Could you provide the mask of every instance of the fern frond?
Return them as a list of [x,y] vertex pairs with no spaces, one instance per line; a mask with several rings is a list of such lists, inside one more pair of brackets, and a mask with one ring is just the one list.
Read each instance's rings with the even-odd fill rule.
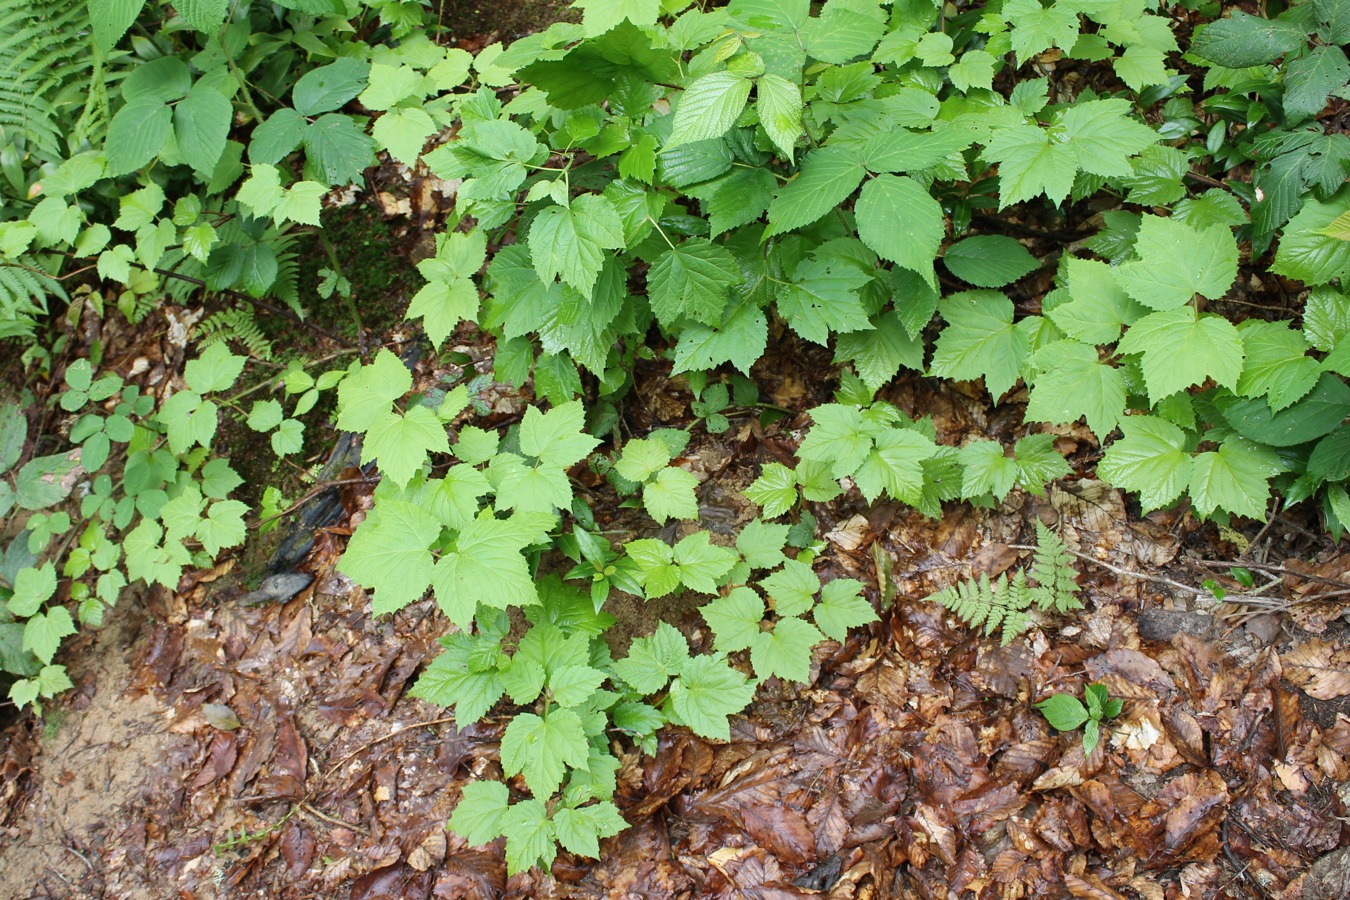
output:
[[271,241],[272,249],[276,255],[278,266],[277,276],[269,292],[283,302],[299,316],[303,317],[304,313],[300,303],[298,282],[299,274],[298,254],[292,249],[297,239],[295,234],[280,234]]
[[[55,162],[63,157],[63,142],[76,143],[75,132],[86,138],[91,133],[79,113],[85,108],[87,96],[102,95],[102,80],[94,78],[96,54],[92,44],[86,3],[55,0],[0,0],[0,130],[10,143],[20,145],[41,162]],[[87,127],[71,129],[71,122],[78,119]]]
[[1026,611],[1033,601],[1034,591],[1028,584],[1024,574],[1020,572],[1010,581],[1004,574],[992,582],[986,573],[978,579],[961,582],[927,598],[936,601],[971,627],[978,628],[982,626],[986,637],[1001,629],[1004,646],[1031,626],[1032,620]]
[[68,300],[64,289],[59,281],[43,273],[33,258],[24,256],[10,263],[0,262],[0,338],[27,335],[31,333],[35,323],[35,317],[47,313],[47,298],[53,296]]
[[1084,608],[1077,596],[1079,587],[1076,581],[1077,572],[1072,566],[1073,558],[1057,534],[1036,520],[1037,549],[1034,555],[1030,576],[1046,594],[1037,601],[1042,609],[1052,609],[1061,613]]
[[270,361],[273,352],[272,343],[260,330],[251,309],[243,306],[215,312],[197,326],[197,339],[199,347],[203,350],[213,344],[233,340],[241,344],[251,356]]

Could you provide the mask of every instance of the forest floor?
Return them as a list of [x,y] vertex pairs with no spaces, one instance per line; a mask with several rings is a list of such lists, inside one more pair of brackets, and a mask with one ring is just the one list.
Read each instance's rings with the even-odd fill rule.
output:
[[[257,583],[276,535],[169,590],[128,592],[101,630],[80,635],[65,654],[76,689],[37,717],[11,719],[0,733],[0,898],[492,898],[496,897],[1003,898],[1265,898],[1339,900],[1350,897],[1350,558],[1299,508],[1236,532],[1197,522],[1185,509],[1142,516],[1121,494],[1086,475],[1099,449],[1086,429],[1062,428],[1056,444],[1076,470],[1037,497],[1017,490],[995,510],[950,503],[938,521],[896,504],[866,505],[855,491],[811,507],[825,545],[820,571],[863,581],[881,621],[816,649],[809,684],[767,681],[724,745],[668,728],[653,758],[624,748],[616,801],[632,827],[603,844],[600,862],[560,855],[551,878],[534,871],[507,879],[501,842],[473,849],[443,827],[468,781],[500,777],[501,714],[460,730],[446,711],[407,695],[447,626],[431,599],[374,620],[367,594],[334,569],[348,536],[368,508],[373,484],[343,484],[340,520],[319,530],[301,566],[315,580],[290,601],[249,605],[239,599]],[[731,429],[712,435],[691,412],[689,387],[659,363],[645,364],[624,409],[623,428],[637,437],[659,427],[689,428],[694,438],[680,463],[701,478],[699,527],[724,542],[758,512],[740,493],[767,461],[790,461],[812,406],[829,401],[839,380],[827,353],[779,333],[753,374],[764,402],[790,414],[764,425],[755,409],[730,410]],[[368,346],[405,344],[417,335],[399,321],[409,272],[449,200],[398,167],[376,171],[355,206],[334,213],[354,230],[334,238],[354,279]],[[1077,556],[1085,610],[1048,618],[1007,648],[965,627],[925,596],[971,574],[999,575],[1027,565],[1036,519],[1056,529]],[[1022,394],[993,407],[979,385],[945,383],[907,373],[880,394],[910,415],[932,415],[942,442],[1021,437]],[[86,321],[71,345],[101,340],[109,364],[154,389],[180,377],[184,350],[169,322],[186,311],[168,306],[139,328]],[[1078,732],[1057,734],[1032,704],[1052,693],[1081,694],[1094,681],[1125,703],[1089,756]],[[622,641],[669,620],[700,649],[710,638],[691,602],[677,598],[646,605],[618,596]],[[491,367],[492,343],[466,328],[450,341],[458,365],[429,358],[417,365],[418,384]],[[633,537],[647,528],[599,478],[578,472],[601,529]],[[518,421],[531,394],[495,385],[485,427]],[[1221,603],[1211,588],[1242,591],[1230,568],[1253,571],[1269,601]],[[254,490],[276,483],[297,499],[306,490],[294,472],[272,468],[248,473]],[[308,443],[321,466],[336,436],[316,415]],[[302,331],[312,358],[343,349]],[[337,307],[314,320],[340,321]]]

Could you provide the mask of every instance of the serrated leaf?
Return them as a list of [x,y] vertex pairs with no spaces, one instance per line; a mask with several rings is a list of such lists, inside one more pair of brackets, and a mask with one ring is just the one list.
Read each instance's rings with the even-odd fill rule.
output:
[[1016,460],[1006,454],[1003,445],[996,441],[974,440],[960,449],[959,456],[963,471],[962,478],[961,496],[971,498],[989,494],[1001,501],[1005,498],[1015,485],[1018,473]]
[[1012,325],[1013,305],[1004,294],[994,291],[970,291],[951,295],[939,302],[939,312],[948,323],[939,336],[930,368],[932,374],[960,380],[972,380],[983,377],[991,395],[996,401],[1020,378],[1020,363],[1030,350],[1025,331]]
[[671,136],[666,143],[668,147],[720,138],[733,126],[745,106],[752,83],[748,78],[724,71],[707,74],[690,84],[681,95],[675,113]]
[[553,709],[546,719],[530,713],[517,714],[507,727],[501,742],[501,761],[505,774],[512,775],[523,772],[527,784],[536,796],[548,798],[561,784],[565,767],[585,768],[588,755],[588,746],[581,719],[575,711],[568,709]]
[[1193,307],[1184,307],[1151,314],[1130,327],[1118,345],[1119,353],[1142,355],[1141,370],[1150,395],[1155,401],[1211,379],[1221,386],[1234,388],[1242,370],[1244,354],[1240,337],[1235,327],[1226,320],[1212,315],[1198,316]]
[[1120,421],[1126,402],[1125,376],[1115,367],[1100,361],[1097,347],[1073,341],[1057,341],[1046,346],[1037,352],[1034,358],[1038,373],[1034,378],[1026,413],[1028,420],[1068,425],[1084,417],[1090,429],[1101,439],[1109,435]]
[[1078,699],[1068,694],[1056,694],[1036,704],[1047,720],[1057,731],[1066,732],[1075,730],[1088,721],[1088,711]]
[[764,236],[768,237],[811,224],[844,202],[862,182],[865,171],[851,151],[835,147],[826,147],[810,151],[804,157],[799,171],[794,179],[781,188],[769,207],[768,216],[770,226]]
[[1190,482],[1192,461],[1186,450],[1186,435],[1176,425],[1155,416],[1130,416],[1119,422],[1123,436],[1108,447],[1098,467],[1098,475],[1112,485],[1138,493],[1145,513],[1166,506],[1178,499]]
[[1270,449],[1234,435],[1227,438],[1217,451],[1199,453],[1194,457],[1189,484],[1189,493],[1194,506],[1203,516],[1210,516],[1217,510],[1264,520],[1270,492],[1268,480],[1280,471],[1279,457]]
[[765,131],[778,149],[786,156],[790,163],[793,159],[796,141],[802,132],[802,96],[799,86],[777,75],[767,73],[757,81],[757,101],[756,108]]
[[1243,369],[1234,392],[1242,396],[1252,398],[1268,396],[1271,409],[1276,412],[1293,404],[1308,394],[1318,382],[1321,373],[1317,362],[1307,355],[1308,346],[1301,333],[1291,328],[1287,323],[1249,320],[1239,326],[1245,354]]
[[1100,261],[1069,258],[1062,265],[1070,301],[1057,303],[1052,308],[1048,302],[1043,305],[1047,316],[1062,330],[1077,340],[1090,344],[1110,344],[1118,341],[1123,326],[1131,324],[1146,315],[1148,310],[1130,298],[1120,286],[1117,279],[1118,270]]
[[729,667],[724,660],[709,656],[697,656],[692,659],[672,685],[669,696],[674,712],[697,734],[708,739],[726,741],[731,738],[727,717],[743,710],[754,696],[755,687],[743,676]]
[[172,131],[172,111],[161,99],[148,97],[131,100],[114,115],[109,125],[104,151],[108,159],[108,175],[115,176],[126,174],[140,169],[157,157],[164,147]]
[[747,564],[753,569],[772,569],[784,561],[783,549],[786,545],[790,525],[766,523],[759,519],[754,519],[743,527],[737,537],[736,546]]
[[1207,25],[1191,44],[1190,52],[1223,67],[1237,69],[1266,64],[1285,54],[1306,47],[1308,36],[1306,31],[1293,23],[1261,18],[1235,10],[1230,17],[1219,19]]
[[187,363],[184,372],[184,379],[192,390],[202,394],[222,391],[232,386],[242,371],[246,362],[246,358],[231,353],[223,342],[210,345],[198,358]]
[[1309,458],[1307,470],[1310,475],[1316,478],[1328,481],[1343,481],[1350,478],[1350,426],[1342,426],[1319,441]]
[[1019,66],[1030,58],[1054,46],[1068,51],[1078,39],[1079,28],[1077,11],[1072,4],[1055,4],[1045,8],[1036,0],[1011,0],[1003,5],[1002,16],[1012,25],[1011,36],[1011,47],[1015,51]]
[[419,599],[432,583],[434,560],[428,548],[441,532],[441,524],[430,513],[411,503],[386,500],[375,507],[353,535],[338,565],[339,571],[363,586],[375,590],[372,606],[375,615],[396,611]]
[[1062,203],[1072,188],[1078,164],[1077,152],[1070,143],[1053,141],[1046,130],[1030,125],[995,130],[983,152],[983,159],[998,163],[999,191],[999,208],[1003,209],[1015,203],[1035,198],[1043,193],[1055,204]]
[[839,642],[844,642],[850,629],[879,620],[871,605],[861,595],[863,585],[853,578],[837,578],[825,584],[821,592],[821,597],[813,611],[814,621],[824,635]]
[[687,317],[707,325],[715,325],[720,321],[727,302],[728,288],[743,282],[743,275],[735,259],[727,249],[704,238],[692,238],[662,253],[648,273],[649,294],[653,311],[665,326],[674,326],[681,317]]
[[508,876],[523,872],[534,866],[547,870],[556,856],[556,835],[553,822],[548,816],[547,808],[538,800],[531,799],[518,802],[509,807],[502,820],[502,833],[507,834],[506,855]]
[[362,464],[378,460],[381,472],[402,489],[427,461],[428,452],[449,453],[449,445],[446,429],[432,410],[424,406],[414,406],[402,415],[391,412],[375,420],[367,430],[362,447]]
[[607,677],[606,673],[591,666],[563,666],[549,674],[548,685],[554,701],[560,706],[567,708],[579,706],[588,701]]
[[33,615],[24,625],[22,648],[32,653],[45,664],[49,666],[64,637],[76,634],[76,629],[72,616],[66,608],[61,606],[52,606],[44,612]]
[[1066,142],[1074,151],[1078,168],[1090,173],[1106,177],[1133,175],[1134,170],[1128,158],[1159,142],[1160,137],[1154,130],[1130,117],[1131,105],[1127,100],[1115,98],[1074,103],[1064,110],[1056,119]]
[[773,601],[774,612],[780,616],[793,616],[802,614],[811,609],[816,594],[821,589],[820,580],[808,563],[797,560],[787,560],[782,569],[775,571],[761,581],[761,585]]
[[573,401],[558,406],[546,413],[541,413],[536,406],[527,410],[521,425],[520,438],[521,448],[526,454],[536,457],[543,465],[567,468],[585,458],[601,442],[585,432],[585,409],[581,401]]
[[924,481],[922,463],[936,453],[936,444],[925,435],[910,429],[891,429],[877,436],[874,449],[852,476],[860,491],[869,502],[875,502],[883,491],[890,497],[912,505],[919,501]]
[[757,676],[762,679],[775,675],[786,680],[804,683],[809,680],[812,649],[824,636],[814,625],[796,617],[779,618],[770,631],[758,633],[750,649],[751,661]]
[[924,343],[910,335],[897,314],[884,313],[871,321],[874,328],[837,335],[836,344],[836,362],[851,361],[858,375],[869,390],[875,392],[894,378],[902,367],[917,371],[923,371]]
[[463,788],[460,800],[449,820],[448,827],[466,840],[470,846],[484,846],[502,835],[502,821],[509,804],[509,789],[502,782],[481,780],[468,782]]
[[469,279],[459,279],[451,281],[433,281],[423,286],[409,304],[406,319],[422,318],[424,327],[434,346],[441,346],[461,321],[477,322],[480,300],[477,288]]
[[694,474],[678,467],[671,467],[660,470],[654,479],[643,487],[643,506],[657,523],[664,523],[669,519],[694,520],[698,518],[699,510],[695,491],[700,481]]
[[872,438],[865,428],[860,410],[856,407],[837,404],[824,404],[813,409],[810,414],[815,422],[797,451],[803,461],[816,461],[828,466],[832,477],[843,478],[852,475],[864,461],[872,448]]
[[370,365],[363,366],[354,374],[344,379],[338,387],[338,427],[348,431],[365,432],[379,419],[389,412],[391,404],[409,391],[412,385],[411,373],[400,359],[392,352],[381,348]]
[[199,173],[208,174],[213,171],[225,148],[233,115],[233,104],[223,95],[208,85],[199,82],[174,109],[174,132],[183,160]]
[[433,582],[438,603],[451,621],[466,628],[480,604],[497,609],[538,603],[537,587],[528,561],[521,553],[526,547],[545,539],[555,520],[551,514],[515,512],[509,519],[497,519],[485,514],[472,521],[456,538],[453,550],[444,554],[435,566]]
[[89,5],[89,22],[91,27],[94,43],[102,53],[108,53],[120,40],[133,23],[144,5],[144,0],[100,0]]
[[813,258],[795,267],[790,284],[780,285],[777,304],[779,313],[797,333],[808,340],[822,345],[827,343],[830,331],[847,332],[867,329],[871,325],[858,292],[872,279],[849,261],[836,258],[825,259]]
[[569,207],[552,206],[541,212],[530,227],[528,242],[534,266],[547,284],[559,277],[584,296],[589,296],[604,264],[605,250],[623,248],[625,244],[622,220],[611,201],[599,194],[584,194],[574,199]]
[[602,801],[593,805],[577,808],[566,808],[556,811],[553,820],[558,842],[570,852],[589,858],[597,858],[600,854],[598,839],[616,835],[628,827],[617,807],[609,801]]
[[1314,48],[1305,55],[1288,63],[1285,72],[1285,91],[1283,99],[1284,112],[1291,123],[1317,115],[1325,107],[1329,95],[1345,85],[1350,78],[1350,61],[1341,47],[1324,45]]
[[933,266],[945,229],[941,206],[921,184],[906,176],[878,175],[862,187],[856,207],[859,238],[880,256],[920,275],[932,286],[936,286]]
[[661,622],[652,635],[635,639],[630,646],[628,656],[615,662],[612,667],[614,672],[641,694],[646,695],[657,693],[665,688],[670,678],[677,677],[690,659],[687,639],[669,623]]
[[1036,269],[1039,263],[1016,239],[998,235],[983,235],[967,238],[950,246],[943,256],[943,262],[952,273],[963,280],[978,287],[993,288],[1001,287],[1016,281]]
[[795,472],[780,463],[768,463],[763,468],[760,475],[745,490],[746,497],[760,506],[765,517],[774,518],[788,511],[796,502],[798,497]]
[[689,535],[678,542],[673,549],[672,556],[678,571],[681,583],[693,590],[714,595],[718,589],[718,583],[731,569],[739,557],[734,550],[711,544],[709,533],[705,531]]
[[1162,218],[1150,215],[1143,218],[1135,245],[1139,259],[1125,263],[1117,269],[1117,281],[1133,299],[1155,310],[1171,310],[1189,303],[1197,293],[1209,299],[1218,299],[1224,295],[1237,276],[1238,248],[1228,227],[1215,227],[1196,230],[1176,218]]
[[1310,197],[1301,210],[1289,221],[1281,238],[1271,270],[1277,274],[1300,280],[1309,285],[1325,284],[1339,278],[1344,282],[1350,275],[1350,242],[1340,240],[1323,233],[1327,226],[1350,208],[1350,188],[1343,188],[1326,203]]
[[427,140],[436,130],[436,123],[425,110],[418,108],[395,108],[381,115],[371,128],[371,136],[382,146],[387,149],[392,157],[410,167],[415,165]]
[[365,168],[374,163],[375,142],[347,116],[337,113],[328,113],[318,117],[304,132],[303,140],[307,157],[306,174],[315,171],[311,177],[320,178],[330,185],[344,185],[359,181]]
[[329,64],[309,71],[299,78],[292,91],[292,99],[295,110],[305,116],[313,116],[338,109],[359,94],[365,87],[369,70],[369,62],[351,57],[343,57]]

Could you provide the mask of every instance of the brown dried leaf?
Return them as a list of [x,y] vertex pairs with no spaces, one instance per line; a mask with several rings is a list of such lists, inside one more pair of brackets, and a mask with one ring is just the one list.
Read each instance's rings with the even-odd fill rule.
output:
[[1314,699],[1331,700],[1350,694],[1350,647],[1334,645],[1315,637],[1282,656],[1285,677]]

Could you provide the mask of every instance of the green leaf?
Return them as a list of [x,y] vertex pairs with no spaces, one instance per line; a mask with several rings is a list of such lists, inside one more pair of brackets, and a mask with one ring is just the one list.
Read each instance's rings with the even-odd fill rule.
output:
[[454,454],[462,461],[471,465],[477,465],[487,461],[497,453],[499,438],[495,432],[489,432],[474,426],[464,426],[459,430],[458,439],[453,449]]
[[667,147],[720,138],[732,127],[744,108],[751,88],[751,80],[730,72],[723,71],[705,75],[690,84],[681,95],[675,114],[671,136],[666,143]]
[[1300,332],[1294,330],[1288,323],[1247,320],[1238,327],[1245,351],[1244,366],[1235,391],[1239,395],[1251,398],[1268,396],[1271,409],[1276,412],[1289,406],[1306,396],[1318,382],[1320,375],[1318,363],[1307,355],[1308,345]]
[[548,818],[547,808],[539,800],[531,799],[522,801],[510,806],[502,820],[502,833],[507,836],[506,846],[507,876],[518,874],[536,866],[546,871],[556,857],[555,832],[553,821]]
[[990,494],[1000,501],[1004,499],[1015,485],[1018,473],[1016,460],[1006,455],[1003,445],[996,441],[976,440],[959,449],[959,459],[963,468],[961,494],[965,499]]
[[583,26],[587,37],[594,37],[605,34],[626,20],[638,26],[655,25],[661,12],[661,0],[578,0],[574,5],[584,11]]
[[995,288],[1010,284],[1036,269],[1039,263],[1020,243],[1010,237],[994,235],[970,237],[950,246],[943,256],[944,263],[951,272],[959,278],[978,287]]
[[54,595],[57,585],[57,577],[54,565],[49,561],[38,567],[27,567],[20,569],[14,579],[13,594],[7,602],[8,611],[18,618],[32,617],[46,601]]
[[871,52],[885,31],[885,17],[876,15],[867,15],[841,5],[827,4],[820,17],[807,20],[798,39],[803,41],[806,50],[812,57],[826,63],[841,64]]
[[717,593],[719,580],[729,572],[738,559],[736,551],[711,544],[709,532],[704,531],[687,536],[678,542],[673,549],[673,560],[678,570],[681,583],[693,590],[709,594]]
[[661,469],[654,480],[644,486],[642,493],[644,506],[650,516],[659,523],[664,523],[669,519],[696,520],[700,514],[695,491],[700,481],[694,474],[678,467]]
[[628,827],[617,807],[610,801],[601,801],[596,804],[580,808],[562,808],[555,813],[553,820],[558,842],[569,851],[584,857],[595,858],[600,856],[598,839],[616,835]]
[[973,88],[991,90],[995,69],[996,59],[985,50],[971,50],[962,54],[960,61],[950,66],[948,70],[948,76],[956,88],[964,93]]
[[620,458],[615,464],[615,469],[623,478],[636,483],[644,483],[657,472],[668,465],[673,456],[665,442],[655,439],[634,439],[625,443]]
[[1010,0],[1003,5],[1002,16],[1012,25],[1011,38],[1011,47],[1015,51],[1019,65],[1053,46],[1068,51],[1078,39],[1079,27],[1077,10],[1073,4],[1054,4],[1044,8],[1038,0]]
[[391,412],[374,421],[366,433],[362,448],[362,464],[378,459],[381,472],[401,488],[419,471],[430,452],[449,453],[449,447],[446,429],[432,410],[424,406],[411,407],[404,415]]
[[928,436],[912,429],[891,429],[877,436],[874,449],[853,476],[857,486],[869,503],[876,501],[883,491],[891,497],[911,505],[918,504],[922,492],[924,479],[922,463],[935,455],[937,447]]
[[727,249],[704,238],[692,238],[661,254],[648,274],[649,293],[653,311],[664,325],[673,326],[680,317],[685,316],[708,325],[719,324],[726,305],[728,288],[742,282],[743,276],[735,259]]
[[162,100],[151,98],[131,100],[114,115],[109,125],[104,151],[108,159],[108,174],[115,177],[141,169],[158,156],[169,138],[172,128],[172,111]]
[[550,284],[558,277],[585,296],[589,296],[603,266],[606,249],[619,249],[625,246],[622,220],[612,202],[599,194],[584,194],[574,199],[569,207],[551,206],[541,212],[530,227],[528,241],[533,263],[543,281]]
[[480,302],[477,288],[471,280],[463,279],[451,281],[433,281],[423,286],[412,299],[406,315],[408,319],[421,317],[427,334],[437,348],[443,344],[461,321],[477,322]]
[[224,499],[231,492],[243,483],[243,478],[231,468],[227,460],[222,458],[217,458],[209,461],[201,469],[201,490],[208,497],[215,499]]
[[277,168],[269,165],[259,164],[251,166],[249,177],[241,186],[235,197],[238,202],[249,209],[256,216],[270,215],[286,194],[280,183],[280,176]]
[[1217,451],[1199,453],[1194,458],[1188,491],[1196,510],[1207,518],[1217,510],[1264,520],[1269,496],[1269,478],[1280,471],[1279,459],[1274,451],[1238,436],[1229,436]]
[[700,612],[713,633],[717,650],[726,653],[749,649],[759,634],[761,623],[765,615],[764,603],[752,588],[742,586],[734,588],[727,594],[700,608]]
[[982,153],[984,159],[998,164],[1000,210],[1023,200],[1033,199],[1043,193],[1055,204],[1062,203],[1072,188],[1078,163],[1077,153],[1071,143],[1052,140],[1049,131],[1030,125],[995,130]]
[[418,108],[396,108],[385,113],[377,119],[371,129],[371,134],[378,144],[386,148],[392,157],[410,167],[415,165],[426,141],[436,130],[436,123],[425,110]]
[[945,231],[941,206],[922,185],[907,176],[879,175],[863,186],[856,207],[859,238],[880,256],[921,275],[931,286],[935,286],[933,263]]
[[1287,64],[1285,72],[1285,91],[1283,99],[1284,113],[1291,123],[1317,115],[1325,107],[1329,95],[1345,85],[1350,78],[1350,61],[1341,47],[1324,45],[1314,48],[1305,55]]
[[780,616],[794,616],[802,614],[811,609],[816,594],[821,588],[820,581],[809,563],[798,560],[787,560],[782,568],[761,580],[761,585],[773,601],[774,612]]
[[559,706],[567,708],[579,706],[589,701],[607,677],[606,673],[589,666],[565,666],[557,669],[549,675],[548,684],[553,699]]
[[198,31],[210,34],[218,32],[224,20],[229,0],[178,0],[174,7],[189,26]]
[[1132,416],[1121,419],[1120,426],[1123,436],[1108,447],[1098,467],[1098,475],[1112,485],[1138,493],[1145,513],[1166,506],[1179,498],[1191,480],[1192,461],[1186,450],[1186,435],[1175,425],[1155,416]]
[[230,353],[226,344],[222,342],[210,345],[197,359],[189,361],[185,367],[184,378],[190,388],[201,394],[226,390],[233,385],[242,371],[247,358]]
[[798,449],[798,456],[805,461],[816,461],[827,465],[833,477],[842,478],[852,475],[862,464],[872,450],[872,438],[865,428],[861,413],[856,407],[837,404],[823,404],[810,411],[814,424]]
[[424,77],[416,70],[409,65],[390,65],[375,63],[369,71],[367,86],[359,96],[360,103],[368,109],[382,111],[391,109],[404,100],[415,96],[421,98],[424,94],[419,89]]
[[536,796],[548,798],[560,787],[566,766],[585,768],[588,755],[588,745],[580,717],[571,709],[553,709],[546,719],[530,713],[517,714],[506,729],[501,741],[501,760],[504,772],[508,776],[523,772],[527,785]]
[[869,390],[875,392],[895,378],[901,367],[923,372],[924,345],[922,341],[910,336],[898,315],[889,312],[871,320],[873,328],[838,335],[836,342],[836,361],[851,361],[858,375]]
[[[319,117],[305,130],[303,140],[307,155],[306,173],[308,177],[311,168],[316,171],[312,177],[320,178],[330,185],[344,185],[359,181],[365,169],[374,162],[374,141],[346,115],[329,113]],[[257,131],[253,135],[256,142]]]
[[428,547],[441,533],[441,523],[427,511],[412,503],[386,500],[376,506],[353,535],[337,568],[362,586],[375,590],[372,607],[376,616],[396,611],[421,598],[432,582],[434,561]]
[[1078,168],[1090,173],[1106,177],[1129,176],[1135,172],[1128,158],[1159,142],[1160,137],[1154,130],[1130,117],[1131,101],[1117,98],[1074,103],[1057,117],[1065,141],[1075,152]]
[[1184,307],[1151,314],[1130,327],[1118,345],[1119,353],[1142,355],[1141,370],[1151,398],[1156,401],[1212,378],[1218,385],[1234,388],[1242,370],[1244,355],[1241,338],[1233,325],[1226,320],[1214,315],[1198,316],[1193,307]]
[[509,790],[505,784],[495,781],[469,781],[463,788],[460,800],[449,820],[448,827],[463,838],[471,846],[484,846],[503,834],[502,821],[508,808]]
[[531,407],[527,410],[521,425],[520,438],[521,448],[526,454],[536,457],[543,465],[567,468],[585,458],[601,442],[585,432],[585,409],[581,401],[573,401],[554,408],[547,413],[540,413],[537,407]]
[[665,688],[670,678],[678,677],[690,659],[687,640],[678,630],[668,623],[661,622],[652,635],[635,639],[630,646],[628,656],[615,662],[612,667],[614,672],[641,694],[646,695],[657,693]]
[[292,184],[278,201],[271,214],[278,223],[289,221],[316,226],[320,226],[321,199],[329,192],[324,185],[311,181],[301,181]]
[[[391,404],[409,391],[412,385],[411,375],[404,363],[392,352],[381,348],[371,364],[364,365],[341,382],[338,389],[338,409],[337,426],[344,431],[365,432],[378,420],[389,413]],[[467,462],[464,456],[457,450],[456,455]],[[471,461],[475,463],[485,461],[485,457]],[[489,457],[495,452],[495,434],[494,442]],[[461,441],[464,437],[465,428],[461,433]]]
[[45,612],[34,615],[25,623],[23,637],[23,649],[32,653],[45,664],[50,665],[55,654],[63,638],[75,634],[76,630],[72,617],[68,610],[61,606],[52,606]]
[[200,81],[174,109],[174,133],[184,161],[200,174],[209,175],[214,169],[224,151],[233,115],[233,106],[228,99],[208,84]]
[[1315,440],[1331,432],[1350,414],[1350,385],[1332,375],[1324,374],[1305,398],[1276,414],[1264,399],[1218,398],[1216,404],[1229,425],[1244,436],[1256,442],[1278,447],[1289,447]]
[[1307,470],[1312,477],[1328,481],[1342,481],[1350,479],[1350,426],[1342,426],[1318,442],[1309,458]]
[[134,22],[144,5],[144,0],[96,0],[88,4],[89,20],[95,45],[103,54],[110,52]]
[[800,87],[777,75],[767,74],[758,79],[756,110],[763,126],[770,139],[789,161],[793,160],[796,142],[802,131],[802,97]]
[[1069,257],[1064,262],[1062,268],[1070,301],[1057,303],[1052,307],[1048,302],[1043,305],[1047,316],[1062,330],[1079,341],[1089,344],[1110,344],[1118,341],[1123,326],[1131,324],[1149,312],[1129,297],[1117,282],[1117,270],[1103,262]]
[[814,609],[813,617],[817,626],[824,635],[839,642],[846,641],[849,629],[879,620],[871,605],[861,595],[863,585],[853,578],[839,578],[826,583],[821,592],[821,599]]
[[165,196],[163,189],[158,185],[153,183],[138,190],[129,193],[119,198],[119,214],[114,223],[114,227],[133,232],[154,222],[163,207]]
[[295,110],[308,118],[338,109],[357,96],[366,86],[370,64],[362,59],[343,57],[327,65],[311,70],[299,78],[292,91],[292,99]]
[[841,257],[825,258],[812,258],[795,267],[791,283],[779,287],[778,312],[797,333],[808,340],[823,345],[827,343],[830,331],[845,332],[864,330],[871,326],[858,292],[872,279],[849,260]]
[[850,150],[834,147],[826,147],[811,151],[804,156],[800,169],[794,179],[781,188],[769,207],[768,216],[770,227],[764,236],[769,237],[811,224],[844,202],[862,182],[865,171]]
[[939,303],[939,312],[948,323],[937,340],[931,367],[931,374],[961,380],[972,380],[983,377],[990,393],[996,401],[1020,378],[1020,364],[1030,349],[1025,331],[1014,326],[1012,320],[1014,309],[1011,301],[1002,293],[994,291],[970,291],[950,295]]
[[737,537],[736,546],[748,565],[753,569],[773,569],[785,560],[783,553],[790,529],[790,525],[766,523],[759,519],[754,519],[743,527]]
[[532,570],[522,552],[527,546],[545,539],[555,520],[551,514],[515,512],[510,519],[496,519],[486,512],[463,529],[456,540],[453,552],[448,552],[435,564],[434,585],[438,602],[451,620],[461,627],[467,627],[479,604],[498,609],[536,604],[539,598]]
[[755,688],[744,676],[730,668],[725,661],[711,656],[697,656],[692,659],[670,688],[669,699],[674,712],[697,734],[711,740],[729,741],[730,733],[727,717],[743,710],[753,697]]
[[1124,374],[1115,367],[1100,361],[1097,347],[1068,340],[1050,343],[1037,352],[1034,359],[1038,373],[1034,378],[1026,413],[1027,420],[1068,425],[1083,417],[1098,439],[1108,436],[1120,421],[1126,402],[1126,388]]
[[19,405],[11,403],[0,404],[0,473],[8,471],[20,458],[27,436],[27,421]]
[[1135,246],[1139,259],[1125,263],[1117,269],[1117,278],[1121,286],[1133,299],[1155,310],[1171,310],[1191,302],[1197,293],[1209,299],[1218,299],[1224,295],[1237,276],[1238,249],[1230,230],[1224,226],[1196,230],[1176,218],[1164,218],[1148,215],[1143,218]]
[[1313,285],[1324,284],[1339,278],[1344,282],[1350,275],[1350,241],[1343,241],[1325,234],[1324,230],[1336,219],[1350,208],[1350,188],[1343,188],[1326,203],[1309,197],[1301,211],[1290,220],[1280,241],[1271,271]]
[[1068,694],[1056,694],[1036,704],[1036,708],[1042,711],[1047,720],[1057,731],[1066,732],[1075,730],[1088,721],[1088,711],[1078,699]]
[[760,506],[765,517],[773,518],[782,515],[794,506],[798,498],[795,472],[780,463],[769,463],[764,465],[759,477],[746,488],[745,497]]
[[1192,42],[1189,52],[1223,67],[1237,69],[1262,65],[1272,62],[1283,55],[1305,47],[1308,41],[1308,33],[1294,23],[1261,18],[1235,10],[1230,17],[1219,19],[1205,26]]
[[770,631],[759,633],[750,649],[751,661],[758,677],[762,679],[775,675],[786,680],[804,683],[810,680],[811,649],[825,636],[814,626],[798,617],[779,618]]
[[128,102],[141,99],[153,99],[168,103],[184,97],[192,86],[192,76],[187,64],[177,56],[163,56],[157,59],[141,62],[134,66],[121,83],[122,98]]

